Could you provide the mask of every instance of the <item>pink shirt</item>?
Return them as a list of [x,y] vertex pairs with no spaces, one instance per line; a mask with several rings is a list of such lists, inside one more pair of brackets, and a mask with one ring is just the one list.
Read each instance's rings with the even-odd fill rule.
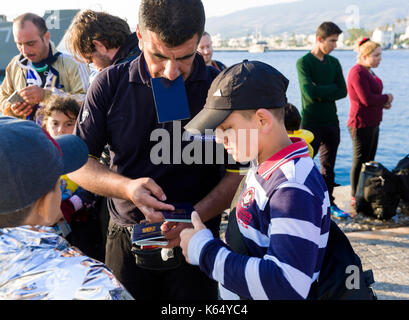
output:
[[347,80],[347,87],[350,103],[350,110],[347,126],[357,128],[378,126],[382,120],[383,107],[388,100],[388,96],[386,94],[382,94],[383,87],[382,80],[372,74],[364,67],[358,64],[356,64],[349,72]]

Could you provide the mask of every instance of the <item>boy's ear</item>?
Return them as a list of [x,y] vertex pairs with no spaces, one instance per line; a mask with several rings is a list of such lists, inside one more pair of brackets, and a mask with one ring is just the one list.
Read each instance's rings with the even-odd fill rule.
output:
[[273,121],[273,116],[270,111],[269,111],[266,109],[257,109],[256,113],[257,123],[259,127],[260,130],[266,130],[265,132],[269,131],[271,129]]
[[34,224],[47,226],[51,226],[55,224],[63,217],[60,207],[61,203],[61,199],[60,182],[58,181],[54,188],[36,202],[34,205],[30,219],[36,223],[29,223]]

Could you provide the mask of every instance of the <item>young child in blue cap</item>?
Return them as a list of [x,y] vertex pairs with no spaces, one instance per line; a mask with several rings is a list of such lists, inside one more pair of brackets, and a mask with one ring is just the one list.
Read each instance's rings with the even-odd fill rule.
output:
[[0,116],[0,229],[0,300],[13,299],[133,299],[105,265],[82,254],[78,249],[71,247],[65,239],[57,235],[52,227],[63,217],[60,207],[61,200],[60,176],[79,169],[88,161],[88,147],[79,137],[72,135],[64,135],[53,138],[44,130],[32,121],[22,120],[11,117]]

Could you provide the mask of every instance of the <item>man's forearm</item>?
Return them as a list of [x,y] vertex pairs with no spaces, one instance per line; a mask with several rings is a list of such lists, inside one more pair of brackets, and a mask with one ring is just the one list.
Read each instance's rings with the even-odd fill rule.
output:
[[216,216],[226,209],[230,207],[231,202],[240,183],[244,176],[237,173],[233,173],[227,172],[226,174],[216,187],[204,198],[200,201],[194,206],[203,221],[207,221]]
[[83,188],[89,191],[106,197],[110,197],[122,199],[128,199],[125,186],[131,180],[112,171],[107,167],[95,159],[90,157],[85,165],[80,169],[69,174],[68,177]]

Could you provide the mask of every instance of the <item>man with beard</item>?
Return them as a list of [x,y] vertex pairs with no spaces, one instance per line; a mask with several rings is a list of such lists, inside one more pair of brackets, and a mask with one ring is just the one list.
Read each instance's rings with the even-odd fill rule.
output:
[[141,52],[138,45],[138,40],[136,32],[131,33],[128,23],[122,19],[104,12],[99,12],[90,10],[86,10],[77,14],[74,18],[67,32],[67,46],[75,58],[78,60],[93,64],[99,72],[106,67],[135,59]]

